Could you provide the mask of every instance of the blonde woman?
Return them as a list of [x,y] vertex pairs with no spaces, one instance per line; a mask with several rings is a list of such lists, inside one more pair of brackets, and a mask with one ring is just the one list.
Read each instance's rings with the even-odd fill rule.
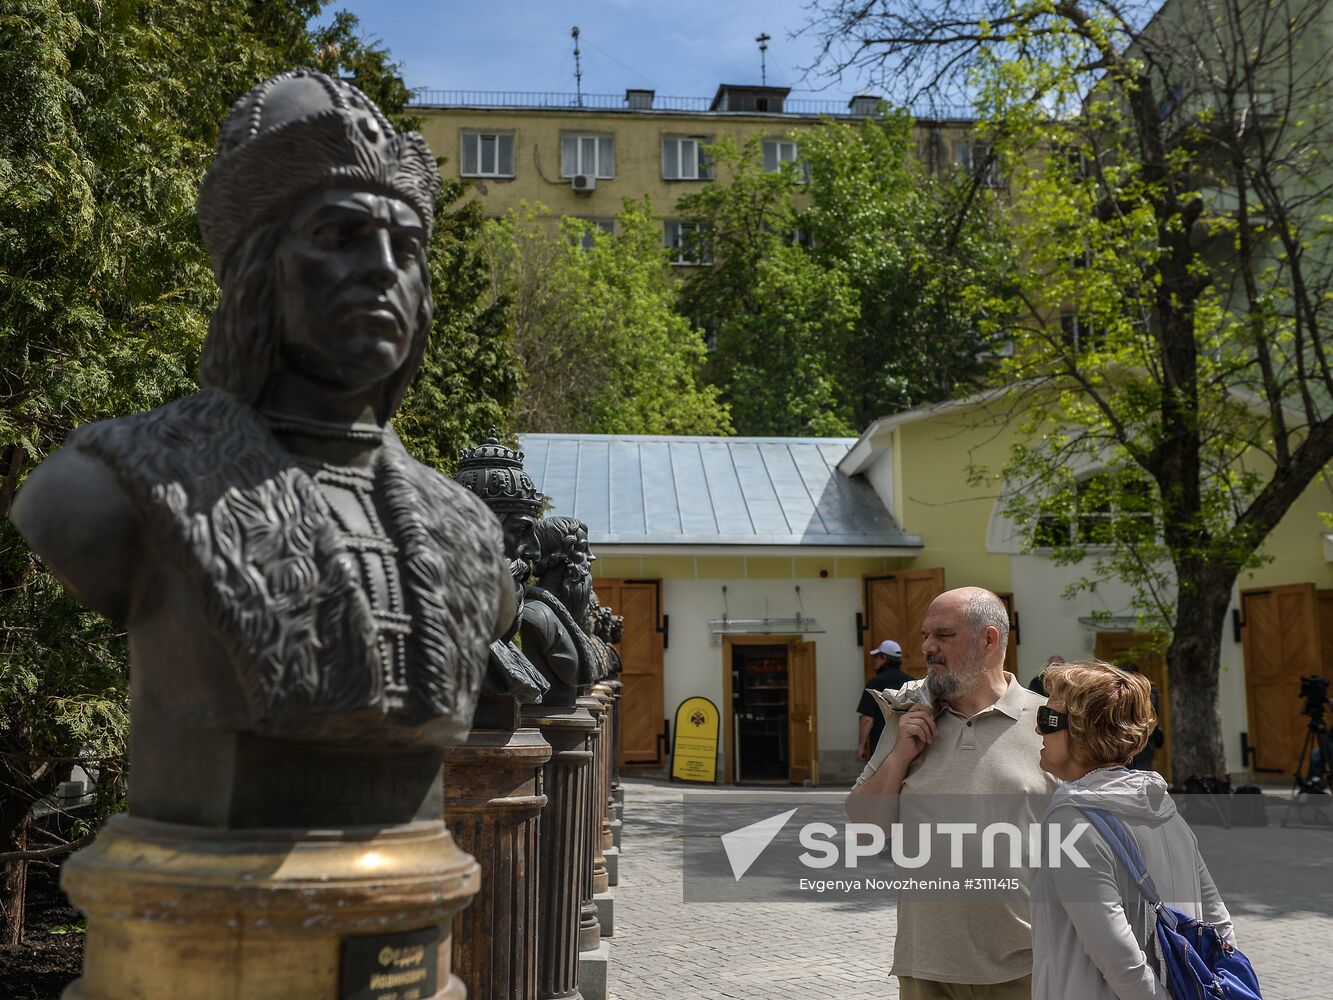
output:
[[[1066,831],[1087,820],[1078,807],[1094,807],[1114,814],[1130,834],[1165,904],[1214,925],[1228,943],[1235,945],[1230,917],[1198,849],[1196,837],[1177,812],[1162,778],[1156,772],[1128,770],[1126,764],[1144,747],[1156,725],[1147,679],[1101,662],[1053,664],[1043,675],[1050,699],[1037,713],[1037,732],[1043,736],[1040,767],[1065,782],[1054,795],[1045,822]],[[1089,866],[1044,866],[1035,873],[1032,901],[1033,1000],[1134,1000],[1170,997],[1161,977],[1155,939],[1155,914],[1107,842],[1091,828],[1078,839],[1076,847]]]

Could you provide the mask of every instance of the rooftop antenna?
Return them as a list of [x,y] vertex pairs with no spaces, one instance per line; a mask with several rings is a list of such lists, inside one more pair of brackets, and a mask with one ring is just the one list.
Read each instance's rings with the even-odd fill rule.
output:
[[576,105],[581,108],[583,105],[581,89],[581,70],[580,51],[578,43],[580,33],[580,29],[575,25],[571,31],[571,36],[574,41],[574,48],[573,52],[575,61],[576,70],[575,74],[576,78]]
[[759,44],[759,49],[761,56],[761,85],[766,86],[766,52],[768,47],[767,43],[771,40],[771,36],[766,33],[762,33],[754,39]]

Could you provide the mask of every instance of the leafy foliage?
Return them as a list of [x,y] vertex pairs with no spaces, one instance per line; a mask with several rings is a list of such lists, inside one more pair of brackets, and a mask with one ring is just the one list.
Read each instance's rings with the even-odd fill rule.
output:
[[682,293],[683,308],[696,324],[715,333],[717,349],[712,370],[744,434],[854,434],[877,416],[947,397],[982,373],[979,357],[990,346],[980,332],[979,298],[966,302],[956,291],[967,283],[996,292],[1007,279],[1007,246],[990,223],[991,198],[964,178],[931,176],[911,151],[912,121],[905,115],[889,112],[856,125],[829,121],[801,135],[801,164],[783,163],[779,171],[764,171],[758,137],[741,149],[725,139],[710,150],[726,179],[682,200],[682,214],[703,227],[715,262],[688,275]]
[[[1333,258],[1327,253],[1333,172],[1328,153],[1330,63],[1314,40],[1329,3],[1170,0],[1158,9],[1085,0],[1063,3],[938,0],[863,16],[863,5],[836,0],[819,5],[825,37],[839,40],[841,65],[875,64],[904,101],[930,89],[970,88],[1017,193],[1009,221],[1019,260],[1014,287],[999,296],[973,289],[970,298],[992,332],[1009,331],[1017,350],[997,375],[1011,394],[1023,440],[997,475],[1010,486],[1009,513],[1039,532],[1052,504],[1071,497],[1084,471],[1109,469],[1110,539],[1070,536],[1054,552],[1069,561],[1093,555],[1093,576],[1113,575],[1134,585],[1141,613],[1169,625],[1174,771],[1179,776],[1224,773],[1218,678],[1222,624],[1238,574],[1263,560],[1263,542],[1333,457],[1333,373],[1325,331],[1333,289]],[[1146,513],[1158,530],[1142,531]],[[1117,505],[1128,489],[1137,500]]]
[[705,347],[698,335],[674,308],[675,294],[667,269],[660,228],[646,202],[627,201],[617,220],[618,234],[611,236],[576,218],[553,219],[540,207],[514,212],[489,224],[487,238],[493,269],[494,294],[513,303],[517,351],[522,360],[524,383],[516,422],[520,430],[621,434],[729,434],[730,418],[715,389],[699,382]]

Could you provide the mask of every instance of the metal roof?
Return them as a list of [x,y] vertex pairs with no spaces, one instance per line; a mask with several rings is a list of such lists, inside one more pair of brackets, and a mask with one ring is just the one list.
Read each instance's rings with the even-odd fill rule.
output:
[[528,434],[520,437],[527,473],[553,503],[552,514],[574,516],[587,523],[593,544],[920,547],[920,538],[903,532],[867,481],[838,472],[837,466],[856,438],[757,438]]

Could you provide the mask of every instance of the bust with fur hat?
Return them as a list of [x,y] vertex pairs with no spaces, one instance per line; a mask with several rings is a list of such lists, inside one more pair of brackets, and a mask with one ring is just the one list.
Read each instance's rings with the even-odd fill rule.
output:
[[514,621],[514,589],[497,520],[476,495],[409,456],[390,423],[423,356],[433,309],[426,257],[439,181],[435,160],[420,135],[399,132],[355,86],[308,69],[265,80],[234,104],[200,193],[197,214],[222,295],[200,357],[200,392],[152,411],[81,427],[28,478],[11,513],[22,535],[81,601],[126,627],[130,635],[133,693],[131,813],[165,821],[223,826],[319,824],[330,820],[334,797],[315,793],[325,775],[347,787],[349,759],[393,758],[394,776],[346,795],[365,802],[365,821],[398,823],[437,806],[421,798],[438,772],[439,748],[466,736],[492,642]]

